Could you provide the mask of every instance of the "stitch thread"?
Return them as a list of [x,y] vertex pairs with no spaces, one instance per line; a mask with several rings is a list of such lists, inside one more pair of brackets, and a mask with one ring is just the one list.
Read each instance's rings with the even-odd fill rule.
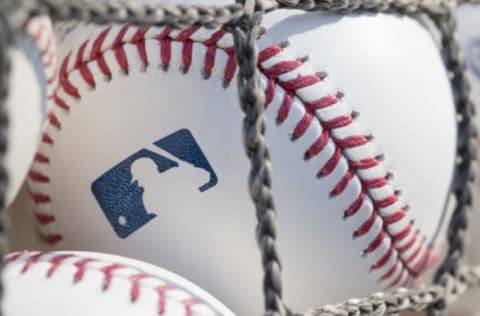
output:
[[[199,306],[204,305],[213,311],[213,307],[192,293],[179,287],[161,276],[152,275],[127,264],[123,264],[106,262],[101,259],[90,258],[72,253],[64,253],[58,254],[46,252],[16,252],[10,254],[5,257],[4,262],[5,269],[13,265],[20,265],[20,269],[21,275],[27,275],[35,265],[48,263],[45,273],[46,280],[50,279],[58,272],[61,267],[75,267],[73,274],[70,270],[64,270],[60,273],[71,273],[73,281],[72,287],[81,282],[86,282],[85,275],[87,271],[97,271],[103,274],[102,292],[110,290],[115,287],[113,279],[122,279],[130,281],[130,303],[136,303],[141,295],[143,289],[149,289],[156,293],[158,297],[158,315],[164,315],[168,310],[167,301],[175,301],[182,305],[184,309],[184,316],[191,316],[195,315],[194,306]],[[121,270],[125,271],[127,268],[129,272],[128,275],[116,273]],[[161,285],[156,285],[151,281],[156,280],[162,283]],[[178,294],[168,297],[173,290]],[[221,315],[216,310],[214,315]],[[99,267],[100,264],[104,266]]]
[[48,98],[50,99],[53,94],[55,81],[57,73],[56,68],[56,55],[54,42],[55,42],[52,36],[52,32],[51,26],[46,24],[47,23],[40,19],[28,19],[23,27],[26,33],[29,34],[33,42],[38,49],[42,61],[47,83]]

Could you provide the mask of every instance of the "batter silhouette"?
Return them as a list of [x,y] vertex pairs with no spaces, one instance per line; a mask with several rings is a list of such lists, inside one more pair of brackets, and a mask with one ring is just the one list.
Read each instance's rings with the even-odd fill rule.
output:
[[133,163],[131,167],[131,172],[133,180],[139,187],[143,189],[143,204],[148,212],[155,212],[158,216],[162,211],[162,209],[167,201],[169,205],[174,204],[180,205],[186,197],[201,193],[199,188],[195,184],[208,182],[209,175],[205,170],[197,168],[189,164],[179,161],[177,166],[171,168],[160,173],[154,161],[148,158],[140,158]]
[[181,199],[192,194],[198,194],[211,188],[218,183],[216,174],[190,132],[186,129],[182,129],[153,143],[161,153],[154,152],[147,149],[142,149],[116,165],[98,178],[92,184],[91,189],[104,214],[117,235],[121,238],[125,238],[156,217],[160,210],[162,202]]

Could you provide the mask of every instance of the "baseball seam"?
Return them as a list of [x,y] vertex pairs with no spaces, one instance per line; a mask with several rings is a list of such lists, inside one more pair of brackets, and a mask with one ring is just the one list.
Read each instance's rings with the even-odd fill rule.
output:
[[[331,189],[330,198],[338,197],[354,182],[359,184],[361,190],[343,214],[345,220],[359,214],[361,210],[369,210],[361,225],[352,233],[354,238],[375,234],[363,252],[365,256],[374,254],[378,259],[371,266],[371,270],[383,270],[380,281],[388,283],[388,287],[411,284],[424,268],[430,255],[430,250],[425,244],[424,238],[420,238],[419,230],[415,230],[413,221],[407,219],[407,206],[402,205],[399,196],[400,192],[394,189],[391,177],[382,164],[382,156],[375,155],[370,143],[373,136],[363,134],[357,119],[358,113],[351,112],[344,104],[343,92],[319,95],[320,87],[329,74],[323,72],[306,74],[303,66],[308,62],[306,58],[293,59],[283,53],[289,43],[283,43],[262,49],[259,55],[259,66],[265,90],[267,110],[275,96],[283,98],[277,114],[277,121],[279,125],[286,121],[295,102],[300,104],[305,112],[292,131],[291,142],[300,139],[314,123],[321,127],[322,133],[304,152],[303,157],[306,162],[314,161],[314,157],[331,152],[329,159],[319,168],[318,178],[327,177],[340,166],[346,169],[341,180]],[[181,59],[183,72],[187,73],[192,63],[193,45],[204,45],[206,49],[203,62],[203,76],[208,79],[214,67],[222,67],[224,85],[228,86],[235,76],[236,68],[233,47],[220,43],[225,37],[226,33],[220,30],[214,31],[205,39],[204,34],[196,37],[199,29],[189,28],[177,33],[169,28],[140,28],[124,25],[105,43],[111,28],[105,28],[91,41],[84,41],[77,51],[66,56],[61,65],[58,88],[52,98],[55,107],[60,110],[58,115],[51,111],[42,141],[46,146],[54,146],[54,139],[49,131],[61,131],[61,115],[68,115],[71,108],[61,96],[59,91],[75,99],[81,99],[79,90],[68,76],[75,71],[89,88],[94,89],[96,79],[89,68],[89,63],[95,63],[108,81],[112,79],[112,70],[103,56],[108,51],[114,51],[116,65],[127,76],[129,72],[129,58],[124,49],[124,45],[135,45],[139,59],[145,68],[154,62],[147,53],[146,41],[157,41],[160,47],[159,61],[164,71],[168,70],[172,57],[172,41],[182,44]],[[35,215],[40,228],[51,229],[56,219],[52,211],[47,209],[52,200],[47,190],[35,190],[43,184],[48,186],[49,178],[41,167],[49,164],[48,153],[39,149],[29,177]],[[53,246],[62,240],[62,234],[49,232],[42,237]],[[223,51],[228,57],[225,65],[216,65],[216,51]],[[332,110],[336,105],[341,112],[340,116]]]
[[43,67],[47,82],[47,95],[49,99],[52,97],[54,90],[54,86],[57,73],[56,66],[57,61],[56,58],[55,41],[53,37],[53,31],[51,25],[45,17],[37,17],[39,18],[28,19],[23,27],[24,32],[30,36],[38,50],[43,64]]
[[[200,315],[193,310],[204,304],[210,311],[212,308],[208,304],[204,303],[202,299],[189,292],[182,289],[167,279],[147,273],[133,266],[126,264],[120,264],[70,253],[57,254],[38,252],[14,252],[5,257],[4,264],[6,269],[11,265],[16,264],[21,265],[20,275],[27,275],[30,271],[35,270],[35,274],[40,272],[33,267],[43,264],[48,264],[48,266],[41,265],[41,270],[45,272],[46,279],[49,280],[57,273],[60,268],[67,267],[74,268],[74,270],[68,269],[61,270],[63,274],[67,273],[71,274],[73,287],[81,282],[87,280],[86,274],[90,271],[96,271],[102,273],[103,281],[101,287],[103,293],[115,287],[114,279],[122,279],[128,281],[130,285],[130,302],[133,304],[139,301],[141,295],[145,290],[153,291],[158,297],[158,314],[161,315],[168,313],[168,306],[169,302],[176,302],[184,307],[184,316]],[[172,291],[175,295],[171,295]]]

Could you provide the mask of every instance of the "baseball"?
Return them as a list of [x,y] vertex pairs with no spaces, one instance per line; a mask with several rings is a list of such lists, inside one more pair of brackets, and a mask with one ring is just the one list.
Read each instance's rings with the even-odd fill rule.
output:
[[[262,23],[264,31],[258,40],[261,84],[265,92],[266,135],[271,151],[275,200],[278,213],[278,240],[281,257],[285,303],[296,310],[370,294],[376,290],[417,284],[426,270],[437,262],[451,210],[450,186],[454,171],[456,151],[456,115],[446,70],[430,33],[412,18],[383,14],[338,16],[281,9],[266,15]],[[109,252],[142,259],[181,274],[216,296],[238,315],[254,315],[262,312],[262,267],[254,232],[257,217],[246,186],[250,166],[242,148],[242,113],[238,103],[235,60],[232,36],[224,31],[190,28],[181,31],[158,27],[76,25],[67,42],[59,42],[60,65],[59,84],[38,152],[49,159],[33,162],[32,171],[42,176],[28,179],[36,217],[43,240],[51,247]]]
[[16,252],[6,256],[3,278],[6,289],[5,297],[2,302],[5,313],[12,316],[43,315],[70,315],[74,316],[93,315],[129,315],[202,316],[234,316],[227,308],[213,297],[190,282],[173,273],[158,267],[139,261],[122,257],[98,253],[84,252]]
[[14,43],[9,52],[11,60],[11,69],[9,85],[9,93],[6,104],[9,115],[8,146],[6,157],[6,166],[9,173],[9,183],[6,200],[8,205],[15,197],[26,177],[35,154],[40,135],[42,123],[45,116],[49,93],[53,93],[52,86],[55,74],[55,55],[54,42],[52,34],[52,26],[49,18],[43,16],[31,19],[25,23],[24,32],[20,34],[14,39]]

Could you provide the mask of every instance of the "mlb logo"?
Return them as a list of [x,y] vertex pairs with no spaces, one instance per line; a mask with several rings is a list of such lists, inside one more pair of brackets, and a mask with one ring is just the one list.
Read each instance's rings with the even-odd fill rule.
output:
[[[117,235],[121,238],[127,237],[157,216],[154,212],[160,210],[150,210],[145,202],[147,190],[152,194],[159,194],[167,186],[176,184],[176,172],[188,169],[207,175],[207,181],[203,183],[192,183],[191,185],[196,187],[196,191],[200,194],[215,186],[218,180],[215,172],[190,131],[186,129],[181,129],[153,143],[156,149],[155,151],[145,148],[139,150],[120,162],[95,180],[91,186],[91,190],[107,219]],[[155,179],[159,179],[162,184],[155,186]]]

